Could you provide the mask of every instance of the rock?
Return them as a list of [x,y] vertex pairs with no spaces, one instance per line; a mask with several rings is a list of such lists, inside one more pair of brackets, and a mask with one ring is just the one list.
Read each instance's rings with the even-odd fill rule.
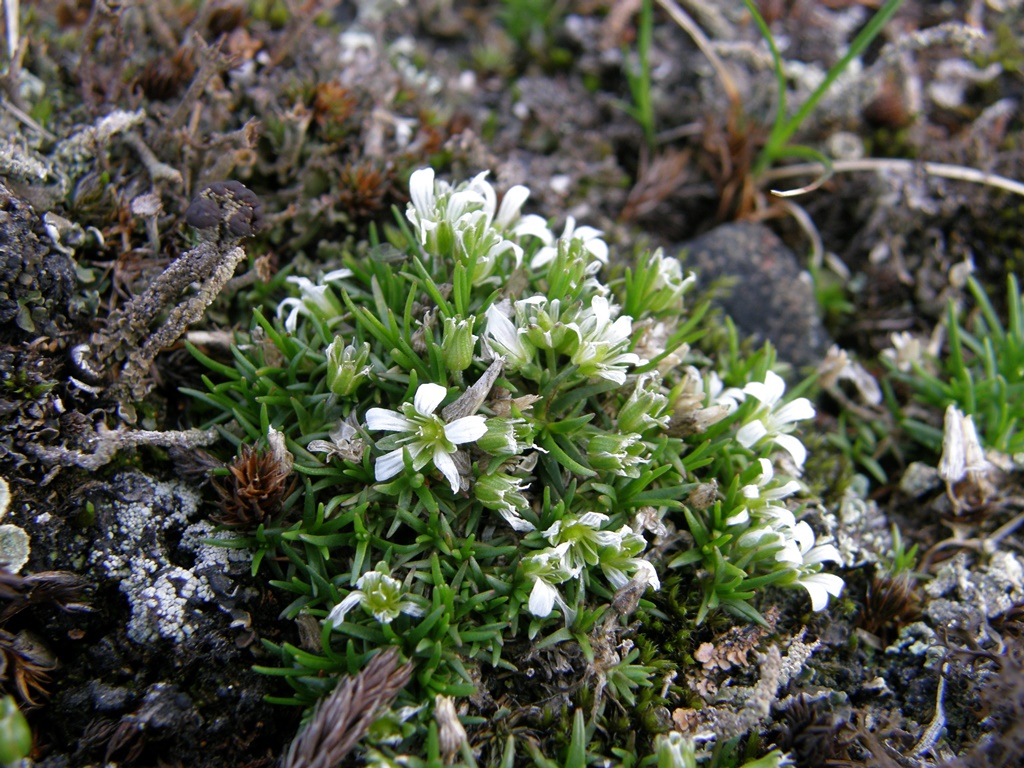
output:
[[69,302],[76,285],[74,263],[67,255],[51,249],[39,238],[34,230],[38,225],[39,219],[29,204],[0,183],[0,325],[4,337],[21,338],[27,334],[57,336],[65,321]]
[[737,222],[720,226],[684,244],[684,267],[696,271],[703,286],[725,277],[736,282],[717,298],[717,302],[734,321],[739,331],[759,343],[768,340],[776,347],[779,359],[798,368],[819,363],[831,342],[817,313],[817,302],[809,274],[802,269],[796,257],[771,230],[763,225],[749,222]]

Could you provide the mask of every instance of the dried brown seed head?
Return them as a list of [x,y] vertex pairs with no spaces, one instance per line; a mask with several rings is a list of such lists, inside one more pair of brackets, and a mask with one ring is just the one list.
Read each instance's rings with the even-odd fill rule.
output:
[[254,193],[239,182],[233,180],[211,183],[205,187],[196,195],[186,212],[186,222],[191,226],[217,238],[235,240],[256,234],[264,226],[264,217],[262,204]]
[[229,467],[231,477],[214,480],[214,486],[221,498],[222,513],[213,517],[216,522],[229,527],[254,527],[267,520],[280,512],[284,500],[294,488],[296,481],[291,472],[291,462],[283,461],[279,453],[273,450],[250,445],[243,445],[240,454]]

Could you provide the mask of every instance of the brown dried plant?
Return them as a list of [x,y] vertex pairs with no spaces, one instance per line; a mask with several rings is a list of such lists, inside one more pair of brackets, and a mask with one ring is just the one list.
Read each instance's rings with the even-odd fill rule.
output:
[[361,161],[357,160],[346,164],[340,175],[337,196],[338,204],[352,216],[361,219],[368,219],[385,209],[385,200],[390,190],[392,181],[390,169],[381,170],[371,161]]
[[230,475],[223,480],[215,479],[213,484],[221,499],[222,512],[213,518],[219,524],[230,527],[256,527],[281,511],[283,501],[295,488],[296,480],[292,475],[290,462],[286,461],[274,450],[253,445],[243,445],[239,454],[229,467]]
[[0,688],[6,692],[13,689],[27,707],[38,707],[42,705],[41,698],[46,698],[49,694],[47,688],[50,678],[50,674],[57,666],[56,658],[33,635],[24,631],[14,634],[0,629]]
[[917,613],[917,602],[913,593],[914,579],[910,573],[902,573],[895,575],[885,574],[875,575],[867,589],[864,609],[859,619],[861,628],[875,635],[887,625],[894,621],[904,620]]
[[292,742],[282,764],[283,768],[334,768],[353,749],[382,711],[389,707],[410,679],[413,669],[410,661],[398,666],[398,649],[392,646],[376,654],[359,674],[343,679],[328,697],[317,704],[307,724]]
[[49,602],[55,603],[64,610],[89,610],[82,602],[83,596],[88,584],[83,578],[69,571],[47,571],[21,576],[0,567],[0,600],[7,603],[0,612],[0,626],[24,609],[32,605]]

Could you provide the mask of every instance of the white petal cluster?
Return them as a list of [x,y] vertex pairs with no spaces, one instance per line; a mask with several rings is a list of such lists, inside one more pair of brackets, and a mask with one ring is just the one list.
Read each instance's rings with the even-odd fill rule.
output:
[[418,386],[413,403],[403,404],[401,413],[389,409],[371,408],[366,413],[367,430],[395,432],[399,436],[390,440],[397,446],[384,455],[377,458],[375,464],[375,477],[379,483],[399,475],[404,468],[404,453],[408,451],[414,469],[418,471],[432,461],[435,467],[448,481],[454,494],[458,492],[461,484],[460,475],[452,455],[456,453],[458,445],[473,442],[483,436],[487,429],[484,417],[479,415],[464,416],[447,423],[434,412],[448,393],[445,388],[432,382]]
[[340,281],[352,276],[352,271],[348,269],[338,269],[322,275],[315,283],[307,278],[298,276],[288,276],[285,281],[298,287],[299,296],[286,298],[278,304],[277,313],[279,319],[287,314],[284,321],[286,329],[291,333],[295,333],[299,316],[317,316],[329,324],[340,317],[342,313],[342,305],[328,284]]
[[595,512],[587,512],[581,515],[568,515],[557,521],[541,534],[553,545],[523,560],[524,569],[533,583],[528,609],[537,617],[549,616],[555,604],[559,605],[567,619],[571,621],[572,615],[557,587],[563,583],[580,577],[584,570],[598,566],[615,589],[625,586],[632,579],[646,586],[660,589],[660,581],[652,563],[640,556],[646,548],[646,539],[627,525],[615,530],[607,530],[602,527],[611,520],[606,514]]
[[627,368],[647,363],[634,353],[626,350],[631,346],[632,329],[632,318],[625,315],[616,318],[618,308],[611,305],[605,297],[593,296],[590,308],[581,315],[579,325],[579,345],[572,357],[572,362],[579,366],[584,375],[603,378],[621,385],[625,383]]
[[343,623],[348,612],[359,605],[382,624],[389,624],[402,613],[417,617],[422,616],[425,612],[424,607],[406,595],[406,590],[402,583],[385,573],[375,570],[363,574],[356,583],[357,588],[348,595],[329,612],[326,622],[337,628]]
[[798,438],[789,433],[793,430],[797,421],[814,418],[815,414],[813,406],[807,398],[802,397],[785,404],[780,404],[785,391],[785,381],[777,374],[769,370],[763,382],[750,382],[743,389],[744,395],[758,400],[760,404],[736,434],[737,441],[745,447],[750,448],[765,442],[771,442],[788,452],[797,467],[801,469],[806,459],[806,449]]
[[823,610],[827,605],[829,595],[838,596],[845,582],[837,575],[820,573],[821,564],[827,561],[842,563],[838,549],[831,543],[817,544],[812,528],[806,521],[797,521],[793,512],[780,502],[800,490],[800,483],[794,480],[780,484],[775,478],[773,465],[768,459],[758,459],[760,474],[754,481],[740,487],[738,497],[745,502],[724,521],[727,526],[747,526],[737,538],[738,546],[750,550],[765,548],[772,553],[777,567],[791,572],[786,583],[790,586],[799,585],[808,591],[815,611]]
[[529,190],[522,185],[513,186],[506,194],[498,208],[496,191],[486,179],[487,172],[480,173],[468,181],[456,186],[436,179],[432,167],[415,171],[410,178],[410,200],[406,215],[424,249],[434,257],[455,259],[469,265],[473,285],[479,285],[490,279],[500,257],[511,252],[517,266],[523,259],[523,249],[519,242],[522,237],[537,237],[546,246],[554,240],[543,218],[535,215],[521,215],[521,208],[529,195]]
[[[603,232],[592,227],[586,226],[577,227],[574,217],[568,215],[564,230],[558,240],[568,244],[575,240],[581,241],[583,249],[588,253],[592,260],[593,271],[608,263],[609,250],[608,246],[602,238]],[[545,246],[539,249],[531,261],[530,266],[534,269],[539,269],[554,260],[558,253],[558,242],[549,242]]]

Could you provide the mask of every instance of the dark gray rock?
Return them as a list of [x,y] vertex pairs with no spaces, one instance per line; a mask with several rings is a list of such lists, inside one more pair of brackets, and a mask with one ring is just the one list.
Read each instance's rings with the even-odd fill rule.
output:
[[735,283],[718,295],[717,302],[734,321],[741,333],[760,342],[768,339],[776,348],[779,359],[798,368],[816,364],[822,359],[831,341],[821,322],[810,276],[802,268],[797,258],[769,228],[757,223],[740,222],[722,225],[684,244],[684,267],[697,272],[702,286],[726,277]]

